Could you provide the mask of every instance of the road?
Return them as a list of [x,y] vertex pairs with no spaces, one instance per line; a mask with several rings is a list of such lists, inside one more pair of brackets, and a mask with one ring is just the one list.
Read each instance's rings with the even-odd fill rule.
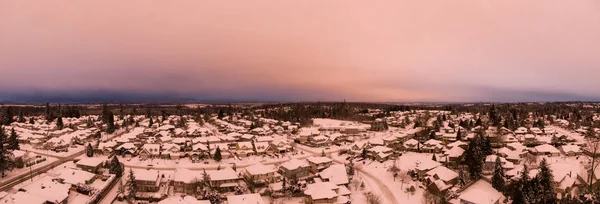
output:
[[[58,160],[32,170],[31,173],[19,177],[15,177],[1,183],[0,184],[0,191],[7,191],[16,185],[34,177],[49,170],[66,162],[69,162],[82,155],[86,152],[85,147],[84,149],[70,156],[64,157],[55,156],[49,155],[45,155],[57,158]],[[111,139],[123,133],[123,131],[120,131],[108,139]],[[44,155],[46,154],[39,154]]]
[[47,171],[53,168],[66,162],[70,161],[79,156],[83,155],[85,153],[85,149],[81,151],[76,153],[68,157],[56,157],[60,159],[58,160],[53,162],[32,170],[32,172],[23,176],[19,177],[12,178],[8,180],[1,183],[0,186],[0,191],[8,191],[14,186],[29,179]]

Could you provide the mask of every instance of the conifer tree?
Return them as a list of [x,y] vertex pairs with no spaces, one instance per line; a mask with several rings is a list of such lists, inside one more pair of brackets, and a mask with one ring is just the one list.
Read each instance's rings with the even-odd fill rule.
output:
[[152,117],[150,117],[149,121],[149,125],[147,126],[152,127],[154,123]]
[[462,137],[461,128],[458,128],[456,139],[458,141],[462,140]]
[[366,148],[363,148],[362,152],[361,153],[361,157],[364,159],[366,159],[367,155],[367,151]]
[[483,153],[480,147],[479,143],[480,137],[475,137],[469,144],[469,145],[465,153],[465,163],[468,167],[468,171],[472,179],[479,179],[482,171],[483,159]]
[[541,161],[540,166],[540,171],[538,175],[539,179],[539,186],[541,191],[541,195],[538,196],[541,198],[541,203],[556,203],[556,195],[554,189],[555,191],[553,180],[553,176],[551,171],[548,166],[546,159],[545,158]]
[[117,157],[118,156],[113,156],[113,158],[110,163],[110,166],[109,173],[114,174],[118,177],[120,177],[122,174],[123,173],[122,166]]
[[216,152],[215,150],[215,154],[213,158],[215,161],[221,161],[222,159],[222,157],[220,147],[217,147]]
[[137,191],[137,185],[135,181],[135,176],[133,171],[130,167],[128,182],[127,183],[127,188],[129,193],[128,196],[129,199],[135,199],[135,198]]
[[494,166],[494,170],[492,178],[492,186],[497,190],[501,192],[505,191],[504,190],[505,182],[505,177],[504,170],[501,163],[500,157],[497,157]]
[[11,158],[13,154],[3,145],[5,142],[6,135],[3,127],[0,124],[0,164],[1,178],[5,178],[5,171],[8,170],[12,170],[14,167],[14,163]]
[[90,143],[89,142],[86,148],[86,153],[87,157],[93,157],[94,151],[93,153],[93,149]]
[[20,150],[20,148],[18,140],[18,136],[13,127],[11,130],[10,136],[8,142],[7,149],[14,150]]
[[63,129],[64,125],[63,121],[61,116],[60,115],[57,119],[56,125],[59,130]]
[[30,117],[29,120],[29,124],[35,124],[34,117]]

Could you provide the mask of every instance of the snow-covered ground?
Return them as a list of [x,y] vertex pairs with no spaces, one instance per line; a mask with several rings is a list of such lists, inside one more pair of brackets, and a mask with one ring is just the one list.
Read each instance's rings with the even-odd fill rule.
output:
[[37,164],[34,164],[31,168],[29,167],[20,168],[16,168],[11,171],[6,171],[5,174],[6,175],[4,178],[0,178],[0,182],[2,182],[9,179],[17,177],[20,177],[29,174],[30,170],[33,170],[34,170],[41,167],[45,165],[53,162],[58,160],[57,158],[51,157],[46,157],[46,161],[41,162]]
[[68,157],[73,155],[85,149],[85,147],[81,145],[76,145],[76,147],[75,148],[71,147],[68,148],[68,152],[57,152],[49,150],[37,149],[33,148],[31,145],[27,144],[21,144],[20,146],[21,150],[34,152],[35,153],[41,155],[52,157]]

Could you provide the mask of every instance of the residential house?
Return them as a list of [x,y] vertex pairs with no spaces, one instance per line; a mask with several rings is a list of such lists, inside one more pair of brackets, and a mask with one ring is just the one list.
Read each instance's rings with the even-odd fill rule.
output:
[[405,148],[408,150],[415,151],[419,151],[421,149],[421,145],[420,142],[414,139],[411,139],[405,142],[404,143]]
[[474,184],[470,186],[462,192],[459,197],[460,204],[502,204],[504,197],[502,193],[493,188],[491,184],[484,180],[477,180]]
[[307,145],[311,146],[312,147],[326,147],[331,146],[332,142],[329,138],[323,135],[319,135],[319,136],[310,137],[309,136]]
[[287,178],[290,179],[294,177],[299,178],[301,178],[306,177],[310,175],[311,166],[308,162],[296,159],[292,159],[288,161],[283,163],[279,166],[279,172],[282,176]]
[[172,181],[173,189],[175,193],[182,193],[191,195],[194,194],[196,189],[194,189],[195,183],[201,181],[202,177],[202,175],[197,172],[182,168],[177,168],[174,173],[174,176]]
[[142,160],[143,159],[158,158],[160,155],[160,150],[161,152],[160,145],[158,144],[144,144],[141,148],[138,154]]
[[443,192],[452,187],[458,182],[459,174],[446,167],[442,166],[438,166],[431,170],[426,173],[428,184],[429,182],[428,188],[433,191],[438,193]]
[[235,187],[240,185],[239,182],[241,180],[237,173],[231,168],[230,167],[226,167],[226,168],[220,170],[210,171],[208,173],[210,176],[211,180],[210,182],[212,187],[217,188],[221,190],[233,190]]
[[350,191],[344,186],[339,186],[334,184],[330,182],[317,182],[312,184],[308,184],[306,190],[303,191],[306,196],[304,201],[306,204],[329,203],[333,204],[340,203],[346,203],[342,201],[348,200],[347,196],[350,195]]
[[162,150],[160,154],[161,158],[168,159],[178,159],[181,157],[182,151],[181,153],[181,148],[179,145],[171,143],[168,143],[163,145]]
[[375,146],[367,150],[369,156],[375,160],[382,162],[383,162],[389,159],[393,159],[394,157],[393,149],[383,146]]
[[93,173],[97,173],[97,172],[103,165],[105,161],[105,158],[103,157],[84,157],[84,158],[78,161],[77,160],[76,166],[80,168],[85,171],[87,171]]
[[336,185],[345,185],[349,184],[349,178],[347,173],[346,166],[343,164],[334,164],[329,167],[323,170],[319,173],[319,177],[324,181],[332,183]]
[[160,186],[161,179],[159,175],[159,171],[155,170],[145,169],[133,169],[134,174],[135,178],[134,182],[136,183],[138,192],[156,192],[159,190]]
[[252,179],[259,183],[271,183],[275,182],[279,179],[280,175],[276,172],[276,168],[272,165],[255,164],[246,168],[245,171],[246,176],[247,176]]
[[420,149],[424,152],[435,153],[441,153],[443,149],[442,141],[437,140],[433,139],[430,139],[424,143],[422,148]]
[[560,147],[562,152],[567,156],[578,156],[582,154],[582,151],[580,147],[576,145],[564,145]]
[[311,167],[311,172],[313,173],[317,173],[326,168],[327,168],[332,165],[333,161],[331,159],[324,157],[308,157],[307,160],[308,162]]
[[560,156],[560,152],[558,149],[551,145],[547,144],[542,144],[544,145],[539,145],[535,147],[534,148],[534,152],[536,155],[540,155],[555,156]]

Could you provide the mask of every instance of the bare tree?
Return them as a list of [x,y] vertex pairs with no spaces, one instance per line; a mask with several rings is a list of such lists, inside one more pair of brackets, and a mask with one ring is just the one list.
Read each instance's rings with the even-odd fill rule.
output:
[[399,174],[399,179],[401,183],[401,189],[403,189],[403,185],[409,182],[410,180],[410,174],[409,176],[408,172],[401,171]]
[[397,165],[395,161],[394,164],[387,170],[391,172],[392,172],[394,180],[395,182],[397,175],[398,177],[398,173],[400,172],[400,170]]
[[352,185],[356,191],[357,190],[358,190],[359,187],[361,183],[362,182],[358,180],[360,179],[353,179],[352,181]]
[[596,139],[589,138],[587,142],[587,146],[585,149],[586,153],[588,153],[591,159],[589,168],[588,181],[589,190],[591,191],[593,186],[592,183],[594,181],[592,181],[595,177],[595,171],[599,164],[598,158],[600,158],[600,140]]

